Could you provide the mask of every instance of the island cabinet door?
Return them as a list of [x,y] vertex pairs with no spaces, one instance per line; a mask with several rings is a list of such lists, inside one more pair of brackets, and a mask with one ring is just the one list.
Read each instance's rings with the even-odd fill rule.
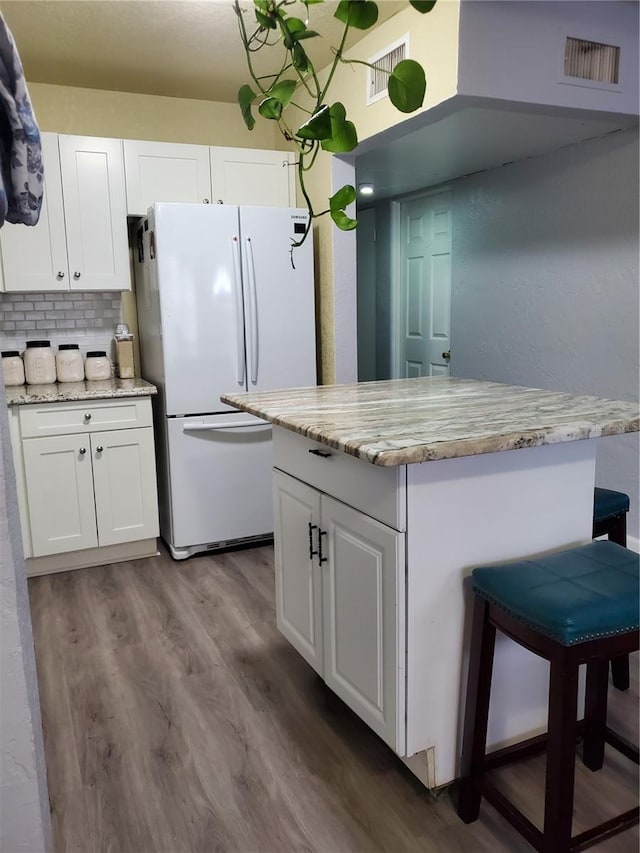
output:
[[324,635],[324,678],[327,685],[391,747],[400,755],[404,754],[405,732],[405,621],[404,617],[405,559],[405,535],[323,494],[322,501],[322,534]]
[[289,476],[276,471],[274,475],[274,530],[277,628],[321,676],[323,672],[322,605],[321,567],[317,558],[320,516],[320,492]]

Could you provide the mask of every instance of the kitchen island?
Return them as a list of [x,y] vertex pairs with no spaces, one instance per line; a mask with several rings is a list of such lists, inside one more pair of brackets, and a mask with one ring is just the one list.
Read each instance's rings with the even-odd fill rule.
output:
[[[280,630],[335,692],[384,740],[428,787],[438,787],[457,777],[469,627],[468,576],[476,565],[519,558],[590,540],[597,437],[639,430],[638,404],[444,377],[296,389],[272,393],[224,395],[222,401],[274,423],[274,480],[277,623]],[[500,637],[487,743],[500,746],[545,728],[547,663]]]

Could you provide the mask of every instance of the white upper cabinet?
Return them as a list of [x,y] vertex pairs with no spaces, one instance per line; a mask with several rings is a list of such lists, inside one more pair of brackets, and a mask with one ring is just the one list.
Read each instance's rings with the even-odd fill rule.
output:
[[122,140],[72,136],[59,136],[59,143],[69,266],[71,277],[70,288],[80,290],[130,290],[130,278]]
[[0,233],[5,292],[90,290],[128,290],[131,286],[129,264],[124,175],[121,140],[70,136],[42,133],[42,152],[45,176],[44,200],[39,222],[36,226],[7,225]]
[[129,215],[144,216],[153,202],[190,202],[209,203],[211,198],[211,178],[208,146],[173,143],[124,140],[124,157],[126,181],[127,211]]
[[4,276],[4,290],[8,292],[69,290],[69,282],[63,201],[57,135],[52,133],[41,133],[42,154],[45,171],[45,180],[43,204],[38,223],[32,227],[8,223],[0,230],[0,243]]
[[288,207],[296,207],[295,157],[293,153],[269,150],[217,147],[211,147],[212,198],[214,202],[219,203],[243,205],[268,205]]

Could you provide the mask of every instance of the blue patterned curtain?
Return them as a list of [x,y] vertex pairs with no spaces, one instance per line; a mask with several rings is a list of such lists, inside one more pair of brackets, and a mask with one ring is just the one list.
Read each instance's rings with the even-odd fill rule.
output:
[[27,90],[22,64],[14,40],[0,12],[0,223],[0,227],[6,222],[34,225],[38,222],[43,196],[43,168],[41,154],[40,135]]

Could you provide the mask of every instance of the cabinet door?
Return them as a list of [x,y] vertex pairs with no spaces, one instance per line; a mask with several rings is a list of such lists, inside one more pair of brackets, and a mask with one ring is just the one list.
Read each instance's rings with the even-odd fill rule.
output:
[[320,510],[320,493],[285,474],[274,472],[274,538],[276,589],[276,612],[278,629],[320,675],[323,670],[322,612],[322,594],[321,569],[316,556],[318,545]]
[[91,457],[89,436],[85,434],[28,439],[23,441],[23,449],[28,509],[31,529],[32,555],[36,557],[95,547],[98,543],[97,537]]
[[59,136],[59,144],[69,265],[70,285],[71,290],[130,290],[130,278],[122,140],[72,136]]
[[296,207],[295,172],[293,153],[255,149],[211,147],[211,170],[213,201],[227,204],[244,205],[264,205],[290,207]]
[[150,205],[156,202],[186,202],[209,203],[211,198],[211,183],[209,153],[209,146],[124,140],[124,157],[128,214],[145,216]]
[[152,428],[141,428],[94,433],[90,436],[93,465],[94,483],[99,545],[104,546],[156,537],[158,533],[158,511],[153,432]]
[[38,223],[32,227],[7,223],[0,231],[0,243],[4,273],[4,290],[8,292],[49,291],[69,290],[69,281],[59,155],[57,134],[41,133],[42,155],[45,172],[45,181],[43,203]]
[[405,579],[404,535],[323,494],[322,507],[323,550],[328,558],[323,568],[324,679],[328,686],[390,746],[400,754],[404,752],[405,662],[404,583]]

